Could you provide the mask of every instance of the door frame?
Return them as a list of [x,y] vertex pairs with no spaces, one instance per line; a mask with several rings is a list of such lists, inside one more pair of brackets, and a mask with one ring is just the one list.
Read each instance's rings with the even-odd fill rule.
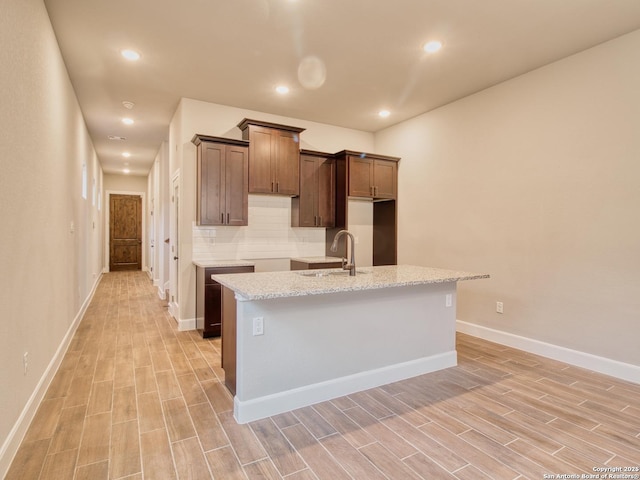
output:
[[105,190],[105,204],[106,208],[105,215],[104,260],[103,273],[107,273],[111,270],[109,269],[110,241],[110,195],[124,195],[141,196],[141,213],[142,217],[141,236],[142,243],[141,254],[141,271],[145,272],[149,269],[146,263],[146,207],[146,193],[143,192],[112,190]]
[[[167,301],[170,315],[179,323],[180,313],[179,303],[180,299],[179,291],[180,283],[180,227],[179,223],[180,217],[180,210],[181,184],[180,170],[178,169],[171,179],[169,196],[170,214],[169,243],[167,253],[169,256],[169,279],[170,283],[169,294]],[[174,196],[177,187],[178,193],[178,201],[176,202]],[[173,259],[174,255],[178,257],[178,261]]]

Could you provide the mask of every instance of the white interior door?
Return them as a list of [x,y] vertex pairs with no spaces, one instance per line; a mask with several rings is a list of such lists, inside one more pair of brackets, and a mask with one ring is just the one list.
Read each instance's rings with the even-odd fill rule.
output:
[[169,312],[175,319],[179,319],[179,298],[178,294],[179,290],[179,223],[179,201],[180,197],[179,184],[179,174],[172,179],[171,210],[170,246],[169,250],[170,262],[170,289]]
[[149,242],[149,249],[148,262],[150,275],[152,283],[156,277],[156,258],[155,254],[156,246],[155,238],[156,234],[155,229],[155,203],[153,197],[150,202],[150,209]]

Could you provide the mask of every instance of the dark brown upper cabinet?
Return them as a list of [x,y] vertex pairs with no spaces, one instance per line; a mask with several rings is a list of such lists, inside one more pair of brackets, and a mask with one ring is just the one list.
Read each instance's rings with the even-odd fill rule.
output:
[[[339,229],[348,228],[349,224],[349,197],[373,199],[373,265],[395,265],[397,261],[397,175],[399,158],[345,150],[335,154],[336,184],[336,211],[335,227],[326,229],[326,255],[336,255],[328,249]],[[344,251],[344,236],[339,243],[338,251]]]
[[335,160],[331,154],[307,150],[300,150],[300,185],[299,196],[292,199],[292,227],[335,227]]
[[346,152],[349,184],[348,182],[348,194],[352,197],[361,197],[377,199],[395,199],[397,196],[397,166],[399,159],[395,157],[389,157],[371,154],[360,154],[356,152]]
[[196,134],[191,141],[197,146],[197,205],[196,220],[198,225],[212,225],[246,226],[248,222],[248,169],[249,153],[247,141],[222,138]]
[[299,135],[305,129],[249,119],[245,119],[237,125],[242,131],[243,139],[249,141],[249,193],[278,194],[282,195],[295,196],[299,194]]

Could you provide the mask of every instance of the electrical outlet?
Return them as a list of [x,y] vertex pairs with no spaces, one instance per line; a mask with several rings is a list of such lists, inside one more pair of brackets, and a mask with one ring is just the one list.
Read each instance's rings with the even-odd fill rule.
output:
[[498,301],[497,303],[496,301],[496,312],[501,314],[504,313],[503,302]]
[[24,375],[27,375],[28,371],[28,358],[29,354],[28,352],[24,352],[23,357],[23,363],[24,371]]
[[452,294],[446,294],[445,299],[445,306],[447,307],[451,307],[452,305]]
[[264,333],[264,321],[263,317],[257,317],[253,318],[253,334],[254,336],[263,335]]

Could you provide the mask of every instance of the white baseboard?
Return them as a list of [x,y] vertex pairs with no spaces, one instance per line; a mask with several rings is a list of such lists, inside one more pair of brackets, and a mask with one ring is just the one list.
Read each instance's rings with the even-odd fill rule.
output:
[[96,279],[89,294],[83,303],[66,333],[54,355],[37,384],[16,422],[2,445],[0,449],[0,478],[4,478],[25,435],[36,413],[38,408],[58,369],[63,359],[69,345],[93,297],[102,278],[100,274]]
[[196,330],[196,318],[184,319],[180,318],[179,313],[180,309],[178,304],[174,302],[170,302],[168,306],[169,312],[176,322],[178,327],[178,331]]
[[155,287],[159,287],[160,283],[160,279],[156,278],[154,278],[153,281],[153,286]]
[[169,302],[168,305],[168,311],[171,316],[175,319],[178,324],[179,322],[179,306],[177,303],[173,302]]
[[593,371],[628,381],[640,384],[640,366],[634,365],[555,345],[474,324],[457,320],[457,331],[497,343],[556,360]]
[[264,418],[349,394],[439,370],[457,365],[457,355],[456,350],[415,360],[347,376],[245,401],[241,401],[234,396],[234,416],[237,422],[241,424]]
[[182,331],[195,330],[196,328],[196,320],[197,319],[194,318],[190,319],[180,319],[177,321],[178,325],[178,331]]
[[161,300],[166,300],[165,290],[159,287],[157,289],[158,295]]

